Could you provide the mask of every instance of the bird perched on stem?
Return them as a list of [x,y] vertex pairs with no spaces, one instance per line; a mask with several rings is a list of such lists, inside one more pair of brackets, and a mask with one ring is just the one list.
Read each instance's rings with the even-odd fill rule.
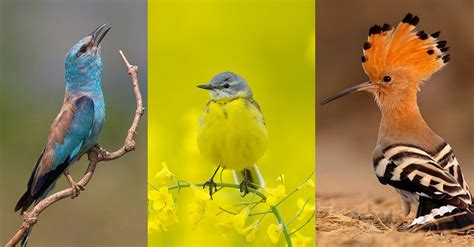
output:
[[[101,88],[102,72],[102,63],[100,53],[100,43],[110,29],[105,23],[97,28],[89,35],[78,41],[69,51],[65,59],[65,71],[66,88],[64,101],[59,113],[53,122],[50,128],[46,144],[37,161],[28,183],[26,191],[15,206],[15,211],[25,212],[32,204],[36,204],[46,197],[53,188],[58,178],[63,174],[68,180],[74,192],[73,198],[77,196],[83,188],[75,183],[68,170],[69,166],[78,160],[94,146],[98,143],[99,135],[105,119],[105,104]],[[22,240],[22,246],[26,245],[29,233]]]
[[423,31],[414,31],[420,19],[408,13],[395,29],[387,24],[380,26],[376,25],[370,28],[368,40],[363,45],[362,65],[370,80],[351,87],[323,101],[322,105],[355,91],[368,91],[374,95],[382,114],[377,143],[373,158],[374,169],[377,177],[382,184],[394,187],[401,197],[405,215],[409,215],[412,204],[418,204],[416,217],[407,228],[414,230],[452,231],[464,233],[474,233],[474,208],[470,191],[457,159],[449,144],[429,127],[422,117],[417,104],[417,94],[421,83],[447,64],[450,58],[446,41],[439,40],[440,31],[428,34]]
[[241,172],[243,179],[239,186],[243,197],[248,193],[248,187],[256,188],[257,185],[263,188],[265,184],[263,178],[255,164],[262,156],[266,150],[268,134],[262,112],[258,104],[253,98],[252,91],[244,79],[240,76],[231,72],[224,72],[215,76],[209,84],[199,85],[198,87],[209,91],[211,98],[204,110],[200,119],[197,140],[199,148],[202,154],[211,161],[218,166],[211,178],[204,186],[209,186],[210,196],[217,191],[217,187],[214,178],[220,168],[234,169],[234,178],[238,177],[236,171]]

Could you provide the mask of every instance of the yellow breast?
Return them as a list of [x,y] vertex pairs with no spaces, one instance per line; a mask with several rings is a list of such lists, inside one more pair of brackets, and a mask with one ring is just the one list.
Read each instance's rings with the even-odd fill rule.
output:
[[240,170],[251,166],[259,160],[266,150],[268,135],[264,120],[263,115],[256,105],[246,98],[237,98],[237,99],[225,101],[210,101],[204,110],[200,120],[197,140],[199,148],[202,154],[212,162],[223,167],[233,169]]

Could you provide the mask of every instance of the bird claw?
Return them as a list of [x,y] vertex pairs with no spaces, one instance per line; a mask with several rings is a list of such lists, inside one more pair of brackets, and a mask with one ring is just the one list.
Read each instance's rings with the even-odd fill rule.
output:
[[85,187],[79,184],[75,183],[71,185],[71,188],[73,192],[72,196],[71,194],[71,199],[73,199],[79,196],[80,192],[80,191],[84,191],[85,189]]
[[249,192],[249,187],[251,187],[251,183],[248,179],[244,179],[240,184],[240,188],[241,196],[242,197],[246,196]]
[[406,231],[410,229],[410,224],[405,222],[404,220],[403,222],[401,222],[395,225],[395,228],[399,231]]
[[[209,188],[209,193],[211,200],[213,199],[212,195],[217,192],[217,185],[212,178],[210,179],[204,183],[203,188],[204,189],[207,185]],[[213,193],[213,189],[214,187],[214,191]]]

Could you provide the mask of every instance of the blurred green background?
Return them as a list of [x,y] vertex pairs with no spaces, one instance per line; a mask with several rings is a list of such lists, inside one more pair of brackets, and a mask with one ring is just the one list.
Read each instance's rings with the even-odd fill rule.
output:
[[[60,0],[1,0],[0,5],[0,189],[0,244],[4,244],[19,227],[23,218],[13,211],[14,205],[26,189],[26,184],[39,154],[46,142],[49,127],[59,110],[64,96],[64,58],[69,48],[78,40],[106,21],[112,28],[102,43],[102,55],[104,67],[103,86],[107,108],[106,120],[99,143],[111,151],[120,147],[132,120],[135,109],[135,100],[130,80],[125,67],[118,54],[119,49],[123,50],[131,62],[140,68],[139,78],[143,95],[146,103],[147,79],[147,7],[146,0],[119,1],[107,0],[94,1]],[[34,246],[146,246],[146,213],[147,117],[146,113],[138,131],[137,150],[116,161],[100,163],[93,178],[83,193],[74,200],[66,199],[56,204],[43,213],[34,229],[29,245]],[[71,172],[76,181],[82,176],[87,166],[87,158],[83,157],[79,163],[74,164]],[[56,188],[61,189],[68,187],[65,179],[61,176]]]
[[[447,140],[454,149],[468,183],[474,187],[474,74],[473,70],[474,56],[474,1],[466,0],[453,1],[433,0],[403,1],[384,1],[317,0],[317,25],[316,29],[317,53],[317,91],[316,95],[319,102],[339,90],[367,79],[361,65],[362,45],[366,41],[369,27],[375,24],[388,23],[395,26],[409,12],[419,16],[420,22],[417,26],[417,30],[423,30],[429,33],[441,30],[440,39],[448,41],[451,57],[449,64],[436,74],[422,86],[418,102],[423,116],[432,129]],[[374,196],[393,197],[398,196],[394,190],[379,183],[374,173],[372,163],[372,153],[376,143],[380,117],[380,113],[372,97],[366,93],[358,93],[340,99],[324,106],[318,105],[316,113],[317,117],[316,130],[317,139],[316,152],[316,161],[317,191],[318,195],[336,193],[344,193],[350,195],[370,194]]]
[[[212,164],[200,156],[196,141],[197,120],[209,98],[209,94],[195,86],[209,82],[214,75],[223,71],[232,71],[245,77],[264,113],[269,133],[269,143],[268,150],[258,164],[269,186],[276,186],[275,178],[284,173],[287,191],[292,190],[314,170],[315,78],[314,64],[315,40],[315,3],[311,0],[213,0],[201,1],[151,0],[149,4],[149,84],[150,94],[149,183],[156,185],[154,176],[161,168],[161,162],[166,161],[170,169],[178,178],[195,183],[204,182],[211,176],[216,164]],[[182,193],[177,202],[179,223],[170,227],[168,232],[149,232],[149,246],[248,246],[245,237],[233,232],[224,237],[215,225],[215,220],[212,214],[200,223],[196,230],[191,230],[187,216],[187,204],[191,201],[191,191],[187,190]],[[296,212],[296,201],[297,197],[314,198],[314,189],[293,195],[282,207],[283,215],[288,221]],[[274,216],[268,215],[257,233],[257,239],[253,246],[272,246],[266,233],[267,224],[275,222]],[[225,190],[216,194],[216,200],[229,201],[240,201],[237,191]],[[301,231],[305,236],[314,237],[314,220]],[[284,246],[284,240],[280,239],[278,246]],[[223,180],[232,181],[227,175]]]

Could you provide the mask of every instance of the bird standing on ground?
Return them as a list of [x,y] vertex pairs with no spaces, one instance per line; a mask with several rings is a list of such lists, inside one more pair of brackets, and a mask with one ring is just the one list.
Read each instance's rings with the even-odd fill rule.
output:
[[218,166],[210,180],[205,183],[204,187],[208,184],[211,197],[213,193],[217,191],[217,187],[214,181],[215,176],[220,167],[242,172],[243,180],[240,184],[240,190],[244,197],[248,192],[248,187],[255,187],[254,181],[256,177],[260,187],[264,187],[264,182],[263,178],[255,164],[262,156],[266,149],[268,136],[263,114],[258,104],[253,98],[252,91],[244,79],[240,76],[231,72],[224,72],[215,76],[209,84],[199,85],[198,87],[209,91],[211,98],[204,110],[200,119],[197,140],[199,148],[202,154],[211,161]]
[[368,40],[363,46],[362,65],[370,80],[347,89],[321,102],[324,104],[350,93],[358,91],[368,91],[374,95],[382,114],[377,144],[374,153],[373,165],[377,177],[382,184],[393,186],[401,197],[405,215],[410,213],[411,205],[418,203],[416,217],[408,227],[413,230],[454,231],[471,234],[474,230],[474,208],[470,191],[459,164],[449,144],[441,137],[431,130],[422,117],[417,104],[417,93],[422,82],[446,65],[450,58],[447,53],[446,41],[438,40],[440,32],[428,34],[423,31],[415,32],[414,30],[419,21],[418,17],[408,13],[395,29],[386,23],[381,27],[376,25],[370,28]]
[[[47,142],[34,168],[28,183],[27,190],[15,206],[15,211],[21,210],[23,214],[32,204],[36,204],[46,197],[53,188],[57,180],[62,174],[66,176],[74,192],[75,198],[83,188],[75,183],[68,171],[69,166],[76,161],[98,143],[99,135],[105,119],[105,104],[101,88],[102,72],[102,63],[100,53],[100,43],[110,29],[104,24],[97,28],[89,35],[78,41],[69,51],[65,59],[65,72],[66,88],[65,97],[60,111],[50,128]],[[28,235],[22,239],[22,246],[26,244]]]

